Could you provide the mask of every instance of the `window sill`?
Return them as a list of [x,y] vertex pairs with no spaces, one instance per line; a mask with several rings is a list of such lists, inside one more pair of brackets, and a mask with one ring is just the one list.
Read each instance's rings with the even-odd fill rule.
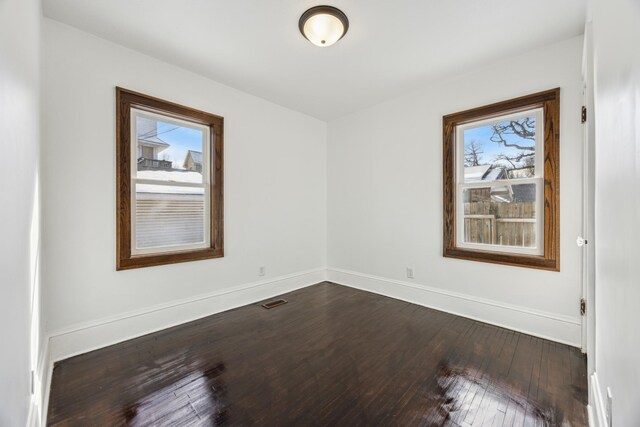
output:
[[133,256],[126,258],[118,258],[116,270],[123,270],[154,266],[210,259],[224,257],[224,250],[220,248],[207,248],[203,249],[175,252],[170,252],[158,254],[149,254]]
[[546,258],[543,256],[527,255],[508,253],[493,252],[476,250],[459,248],[445,248],[443,255],[445,257],[505,265],[514,266],[537,269],[560,272],[560,268],[559,259]]

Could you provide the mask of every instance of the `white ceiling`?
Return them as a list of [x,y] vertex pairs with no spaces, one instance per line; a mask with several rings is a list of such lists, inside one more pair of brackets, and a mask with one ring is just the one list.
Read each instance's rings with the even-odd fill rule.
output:
[[[344,0],[338,1],[286,0],[43,0],[45,15],[99,36],[201,74],[217,81],[324,120],[329,120],[403,93],[423,84],[547,44],[582,34],[587,0]],[[305,10],[319,4],[330,4],[343,10],[351,22],[346,36],[334,46],[319,49],[303,38],[298,29],[298,19]]]

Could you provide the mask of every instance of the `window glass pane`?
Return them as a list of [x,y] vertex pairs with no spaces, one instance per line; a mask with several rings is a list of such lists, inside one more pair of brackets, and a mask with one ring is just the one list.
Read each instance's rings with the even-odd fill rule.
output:
[[184,187],[142,184],[136,184],[135,213],[135,238],[136,248],[143,249],[163,246],[203,244],[208,240],[205,234],[205,199],[204,188]]
[[136,177],[140,179],[151,179],[172,182],[180,182],[203,183],[203,142],[206,136],[204,131],[190,126],[185,121],[185,126],[181,126],[175,122],[164,122],[151,116],[135,115],[136,120],[137,150],[136,163],[137,161]]
[[489,182],[501,179],[529,178],[535,176],[536,132],[536,115],[531,112],[521,117],[515,117],[498,123],[488,124],[468,128],[463,131],[464,151],[464,183],[484,181]]
[[536,184],[520,184],[512,185],[463,189],[464,226],[463,243],[476,243],[531,248],[536,247]]

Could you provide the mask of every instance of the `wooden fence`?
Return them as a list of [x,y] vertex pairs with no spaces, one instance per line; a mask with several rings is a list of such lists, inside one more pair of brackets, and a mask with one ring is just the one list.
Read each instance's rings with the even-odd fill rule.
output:
[[464,203],[464,230],[465,242],[504,245],[524,247],[535,247],[535,229],[536,225],[535,214],[535,202],[519,202],[506,203],[486,201],[474,201],[469,203]]

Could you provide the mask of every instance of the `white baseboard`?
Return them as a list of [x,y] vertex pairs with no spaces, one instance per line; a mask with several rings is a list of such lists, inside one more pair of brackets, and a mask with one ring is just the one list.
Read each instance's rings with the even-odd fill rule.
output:
[[33,392],[30,401],[29,414],[27,422],[27,427],[40,427],[45,425],[46,407],[48,400],[49,387],[53,365],[49,360],[48,348],[48,338],[45,338],[42,344],[38,351],[37,365],[35,368],[33,380]]
[[580,348],[581,340],[581,319],[536,310],[528,308],[454,292],[419,284],[400,281],[337,268],[327,268],[327,280],[340,284],[406,301],[464,317],[492,324]]
[[[45,425],[53,365],[57,361],[221,312],[312,285],[327,280],[347,286],[368,291],[511,329],[574,346],[580,346],[581,328],[580,319],[557,315],[417,284],[388,279],[335,268],[319,268],[230,288],[215,292],[77,325],[50,333],[39,363],[38,372],[40,387],[40,409],[35,408],[34,413],[39,414],[40,422],[29,426]],[[597,426],[606,427],[606,423]]]
[[608,427],[605,403],[601,390],[597,374],[594,372],[589,379],[589,404],[588,408],[589,414],[589,422],[591,427]]
[[37,402],[35,398],[32,398],[30,402],[29,411],[28,417],[26,425],[28,427],[40,427],[39,420],[39,410]]
[[41,402],[40,417],[40,426],[46,426],[46,423],[48,411],[48,407],[53,371],[54,362],[51,360],[49,352],[49,344],[48,346],[49,339],[47,339],[47,345],[44,353],[45,357],[45,363],[42,372],[42,376],[40,380],[40,396],[39,401]]
[[248,284],[233,287],[214,292],[118,315],[72,326],[49,334],[49,359],[54,362],[154,332],[258,301],[324,281],[326,277],[326,269],[319,268]]
[[[39,364],[40,399],[34,398],[29,427],[45,426],[46,421],[53,366],[55,362],[84,353],[198,319],[227,310],[239,307],[318,283],[326,280],[326,268],[319,268],[225,289],[215,292],[122,314],[111,317],[76,325],[48,334]],[[42,404],[38,410],[38,403]]]

